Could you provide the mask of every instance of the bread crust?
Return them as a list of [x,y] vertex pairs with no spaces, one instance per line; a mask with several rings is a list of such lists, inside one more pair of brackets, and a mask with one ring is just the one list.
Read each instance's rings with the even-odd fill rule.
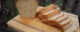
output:
[[[57,19],[54,20],[43,19],[43,20],[41,20],[44,23],[50,26],[53,26],[57,28],[64,32],[64,30],[67,30],[69,27],[72,26],[72,24],[70,24],[72,20],[71,20],[71,18],[68,17],[68,14],[67,17],[65,17],[64,19],[61,19],[60,21],[56,21]],[[68,19],[69,21],[67,23],[59,24],[65,20]],[[67,25],[69,25],[67,28],[63,28],[66,27]],[[58,19],[63,16],[58,17]],[[70,24],[70,25],[69,24]]]
[[65,15],[66,17],[60,20],[55,20],[59,22],[57,23],[59,23],[67,19],[68,17],[68,15]]
[[43,8],[43,9],[38,12],[38,14],[43,14],[44,13],[55,9],[58,8],[56,5],[52,4],[48,6]]
[[41,19],[47,19],[56,15],[60,13],[60,9],[55,9],[57,10],[53,12],[46,15],[42,14],[39,15],[38,13],[38,18]]

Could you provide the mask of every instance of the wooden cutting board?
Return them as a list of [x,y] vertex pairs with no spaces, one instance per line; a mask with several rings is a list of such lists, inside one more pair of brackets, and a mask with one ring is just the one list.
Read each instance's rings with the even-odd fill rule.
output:
[[[38,19],[33,19],[35,20],[31,19],[33,20],[27,19],[25,23],[25,20],[20,20],[19,14],[18,16],[17,16],[8,22],[8,26],[16,30],[22,32],[20,31],[26,32],[61,32],[61,31],[54,27],[49,26],[40,22]],[[79,30],[79,26],[78,17],[77,16],[72,14],[68,14],[73,20],[74,25],[77,27],[77,30],[74,31],[79,32],[80,32]],[[32,30],[33,31],[31,31],[31,30]]]
[[[35,32],[37,30],[41,32],[60,32],[57,28],[49,26],[39,21],[39,20],[36,19],[27,19],[26,21],[23,21],[21,20],[19,15],[12,19],[11,21],[8,22],[8,26],[13,28],[12,28],[17,30],[18,29],[18,31],[24,31],[24,29],[26,29],[26,32],[27,32],[28,29],[24,28],[25,25],[26,27],[30,27],[31,30],[33,30],[34,29]],[[17,23],[21,23],[23,25],[24,25],[23,28],[22,27],[20,24]],[[14,22],[17,22],[16,24]],[[21,28],[18,28],[18,27],[21,27]],[[31,29],[32,27],[33,29]],[[30,30],[29,32],[31,32]],[[18,26],[16,27],[16,26]],[[24,29],[23,29],[24,28]],[[20,30],[19,30],[20,29]]]

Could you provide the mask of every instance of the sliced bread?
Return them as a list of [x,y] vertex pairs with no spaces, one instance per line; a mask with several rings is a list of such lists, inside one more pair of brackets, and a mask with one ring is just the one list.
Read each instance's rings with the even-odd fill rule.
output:
[[67,19],[59,23],[61,26],[64,26],[70,23],[71,21],[72,23],[71,18],[67,18]]
[[48,12],[57,8],[58,8],[56,5],[52,4],[48,6],[43,8],[43,9],[38,12],[38,14],[44,14],[42,13]]
[[69,18],[65,20],[60,23],[56,23],[54,20],[53,22],[51,21],[46,22],[46,21],[42,23],[44,23],[50,25],[48,26],[53,26],[61,30],[62,31],[63,31],[69,28],[72,24],[70,18]]
[[63,31],[65,30],[72,25],[71,21],[71,17],[70,19],[66,13],[64,16],[64,13],[60,13],[60,14],[54,17],[52,17],[48,19],[43,19],[42,22],[51,26],[55,26],[56,27]]
[[60,13],[60,9],[58,8],[53,10],[52,10],[48,12],[42,14],[38,14],[38,18],[41,19],[47,19],[56,15]]
[[57,21],[55,22],[59,23],[67,19],[68,17],[68,15],[63,15],[65,16],[61,15],[63,16],[57,16],[60,18],[55,17],[57,18],[54,17],[54,18],[50,20],[50,19],[47,20],[53,21]]
[[66,30],[64,31],[67,32],[73,32],[78,28],[76,26],[72,24],[73,25]]
[[63,17],[57,19],[56,21],[59,23],[67,19],[68,17],[69,16],[65,14]]
[[58,14],[55,16],[48,18],[48,20],[57,20],[59,18],[64,16],[64,13],[62,12],[59,14]]

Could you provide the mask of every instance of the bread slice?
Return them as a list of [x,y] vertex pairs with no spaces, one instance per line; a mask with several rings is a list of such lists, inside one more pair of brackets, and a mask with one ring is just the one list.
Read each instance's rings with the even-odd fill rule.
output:
[[[69,18],[65,20],[60,23],[52,22],[45,22],[43,23],[50,25],[48,26],[53,26],[61,30],[62,31],[63,31],[69,28],[72,24],[70,18]],[[64,23],[63,24],[63,22],[64,22]],[[61,25],[61,23],[62,23],[62,24]]]
[[42,20],[43,22],[44,23],[55,26],[61,26],[61,27],[66,25],[70,23],[71,21],[71,19],[69,18],[65,19],[64,21],[60,22],[54,20],[50,21],[52,20]]
[[60,13],[60,9],[58,8],[54,10],[51,10],[51,11],[41,14],[39,14],[38,17],[40,19],[47,19],[56,15]]
[[16,6],[18,9],[19,13],[22,18],[35,18],[38,5],[38,1],[36,0],[18,0],[16,4]]
[[43,8],[43,9],[38,12],[38,14],[44,14],[42,13],[48,12],[57,8],[58,8],[56,5],[52,4],[48,6]]
[[69,23],[63,27],[64,29],[62,30],[67,30],[71,25],[72,27],[72,22]]
[[68,18],[68,15],[66,13],[64,16],[56,20],[58,23],[59,23],[63,21]]
[[66,30],[64,31],[67,32],[73,32],[78,28],[76,26],[72,24],[73,25]]
[[[61,13],[57,15],[49,18],[49,19],[43,19],[41,21],[45,23],[48,23],[48,24],[50,23],[51,24],[51,23],[58,23],[58,21],[56,21],[59,18],[63,17],[64,16],[64,13]],[[52,22],[50,23],[50,22]],[[56,24],[55,25],[56,25]]]
[[[47,21],[54,22],[60,23],[61,22],[67,19],[68,17],[68,15],[63,15],[65,16],[62,15],[60,16],[56,16],[52,18],[46,19],[42,19],[47,22]],[[63,16],[63,17],[62,18],[62,16]]]
[[62,12],[59,14],[58,14],[55,16],[48,18],[48,20],[57,20],[59,18],[64,16],[64,13]]
[[37,8],[37,12],[38,12],[44,8],[45,7],[40,6]]
[[68,28],[72,26],[72,22],[69,23],[64,26],[62,26],[58,25],[60,26],[54,26],[63,32],[68,29]]
[[70,23],[71,22],[72,22],[71,18],[67,18],[67,19],[59,23],[61,26],[64,26]]

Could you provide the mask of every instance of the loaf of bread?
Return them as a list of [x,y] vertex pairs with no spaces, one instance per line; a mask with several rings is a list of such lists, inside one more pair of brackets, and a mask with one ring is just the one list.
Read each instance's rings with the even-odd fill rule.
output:
[[[61,11],[60,8],[59,9],[56,5],[52,4],[48,6],[43,8],[42,10],[38,11],[38,16],[37,16],[41,21],[42,22],[48,25],[56,27],[62,31],[63,31],[63,32],[71,26],[72,26],[72,22],[70,21],[73,20],[69,17],[68,16],[68,15]],[[54,8],[54,9],[53,10],[53,8]]]
[[38,4],[37,0],[18,0],[16,4],[16,6],[18,9],[19,13],[22,18],[35,18],[37,10]]

